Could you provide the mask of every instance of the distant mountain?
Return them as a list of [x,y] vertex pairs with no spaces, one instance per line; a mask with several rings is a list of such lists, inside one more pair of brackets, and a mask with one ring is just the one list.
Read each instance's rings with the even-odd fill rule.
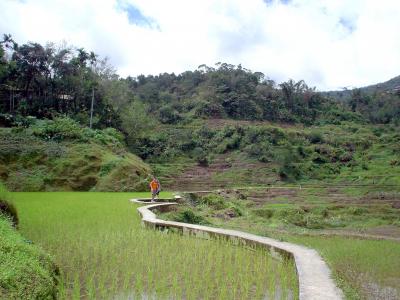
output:
[[[362,94],[369,94],[369,95],[377,93],[400,93],[400,76],[397,76],[385,82],[367,86],[365,87],[361,87],[360,90]],[[344,101],[348,100],[351,96],[353,89],[349,89],[345,90],[335,91],[322,92],[323,95],[331,97],[339,100]]]

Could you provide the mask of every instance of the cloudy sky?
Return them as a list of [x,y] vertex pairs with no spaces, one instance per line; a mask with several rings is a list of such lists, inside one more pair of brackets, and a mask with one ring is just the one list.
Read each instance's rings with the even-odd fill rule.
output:
[[217,62],[239,64],[254,71],[260,71],[278,83],[291,78],[297,80],[303,79],[310,85],[322,90],[369,85],[387,80],[400,74],[400,1],[394,0],[181,0],[0,0],[0,33],[10,33],[18,43],[33,41],[42,43],[65,41],[70,44],[92,50],[102,56],[107,56],[121,76],[170,72],[179,73],[186,70],[193,70],[203,63],[212,66]]

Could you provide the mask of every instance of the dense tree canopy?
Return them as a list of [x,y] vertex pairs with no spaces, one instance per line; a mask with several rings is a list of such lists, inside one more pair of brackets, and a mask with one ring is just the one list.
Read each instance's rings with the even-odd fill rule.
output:
[[356,89],[352,91],[351,97],[349,100],[349,104],[353,112],[358,112],[365,116],[373,123],[387,123],[394,122],[398,123],[400,120],[400,93],[396,92],[376,92],[369,94],[364,92],[360,89]]
[[187,71],[179,75],[163,73],[157,76],[142,76],[126,79],[136,97],[148,105],[151,111],[158,115],[158,119],[163,123],[176,123],[189,117],[200,118],[228,118],[248,120],[263,120],[287,122],[299,122],[307,124],[312,124],[333,108],[338,112],[346,110],[341,105],[323,97],[312,88],[308,87],[304,81],[296,82],[292,80],[277,85],[274,81],[265,78],[264,74],[247,70],[240,65],[236,66],[225,63],[217,63],[216,68],[202,65],[196,71]]
[[[0,112],[13,118],[32,116],[39,118],[53,118],[59,115],[66,115],[78,121],[83,125],[88,125],[92,99],[94,100],[94,128],[114,127],[124,132],[130,140],[141,136],[146,129],[154,127],[157,123],[172,124],[188,124],[195,119],[224,118],[247,120],[266,120],[274,122],[301,123],[307,125],[325,123],[338,123],[349,120],[363,123],[367,118],[372,122],[380,123],[395,122],[399,120],[400,112],[399,95],[380,94],[366,95],[355,89],[348,103],[338,102],[316,91],[304,82],[291,80],[278,84],[260,72],[254,72],[242,67],[224,63],[218,63],[213,67],[201,64],[195,71],[187,71],[177,75],[166,73],[155,75],[120,78],[106,60],[82,48],[75,48],[64,45],[48,44],[44,46],[33,41],[19,46],[10,35],[5,35],[0,43]],[[146,126],[136,124],[145,121]]]
[[87,122],[88,111],[90,108],[91,98],[94,92],[97,113],[96,118],[100,126],[110,126],[115,125],[113,121],[113,110],[111,104],[105,101],[105,91],[101,83],[110,79],[110,73],[104,60],[98,60],[96,55],[92,52],[87,52],[83,49],[76,49],[65,46],[57,46],[50,44],[43,46],[37,43],[30,42],[22,45],[15,43],[10,36],[5,35],[0,48],[1,61],[0,72],[1,109],[2,113],[8,113],[41,117],[52,117],[56,114],[64,114],[73,115],[83,122]]

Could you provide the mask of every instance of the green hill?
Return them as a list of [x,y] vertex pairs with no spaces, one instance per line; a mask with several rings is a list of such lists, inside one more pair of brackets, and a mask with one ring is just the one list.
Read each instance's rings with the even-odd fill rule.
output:
[[[395,91],[400,78],[396,77],[384,84],[350,91],[350,99],[340,102],[334,93],[319,93],[302,80],[277,83],[264,74],[226,63],[218,63],[213,66],[200,65],[197,69],[178,74],[174,73],[121,78],[100,58],[81,49],[59,49],[50,45],[42,46],[36,43],[17,45],[8,35],[0,49],[0,124],[17,126],[12,129],[4,129],[0,135],[0,176],[12,190],[140,190],[146,187],[144,180],[151,170],[141,159],[153,166],[155,173],[163,179],[164,187],[180,189],[192,184],[195,178],[201,179],[196,186],[212,186],[277,183],[285,181],[336,180],[346,173],[352,181],[354,172],[364,178],[385,175],[386,171],[398,168],[397,130],[400,124],[400,97]],[[12,53],[11,59],[7,59],[5,48]],[[374,170],[375,166],[384,166],[389,169]],[[43,63],[39,68],[34,62],[42,59]],[[80,126],[91,124],[95,130]],[[46,74],[55,74],[50,79]]]
[[379,124],[383,124],[394,123],[399,124],[400,120],[400,75],[385,82],[377,84],[350,90],[322,92],[321,96],[330,98],[330,99],[335,100],[344,104],[353,112],[359,113],[361,115],[372,123]]
[[140,191],[147,187],[145,180],[151,169],[139,158],[133,154],[126,151],[121,134],[114,129],[94,130],[87,128],[82,128],[75,122],[67,118],[60,118],[53,121],[49,120],[37,121],[34,118],[32,124],[26,127],[0,128],[0,177],[11,191],[36,191],[67,190],[84,191],[92,190],[101,191]]
[[384,93],[395,94],[400,91],[400,76],[397,76],[387,81],[358,88],[352,89],[346,89],[339,91],[330,91],[320,93],[323,95],[328,96],[341,101],[349,101],[351,98],[354,90],[359,90],[362,94],[369,95]]
[[[400,75],[387,81],[359,88],[362,93],[372,95],[375,93],[398,93],[400,90]],[[344,90],[340,90],[323,92],[324,95],[340,100],[348,100],[351,98],[353,90],[351,89],[346,89]]]
[[[141,154],[152,166],[154,171],[162,180],[164,187],[180,190],[199,190],[212,188],[256,186],[270,184],[281,184],[287,182],[307,184],[313,183],[348,184],[395,185],[400,184],[399,143],[399,128],[394,125],[377,125],[349,123],[338,125],[330,125],[306,127],[262,123],[232,122],[228,120],[218,120],[222,127],[213,125],[209,122],[205,122],[201,125],[161,127],[141,142]],[[157,141],[157,151],[153,153],[153,146]]]

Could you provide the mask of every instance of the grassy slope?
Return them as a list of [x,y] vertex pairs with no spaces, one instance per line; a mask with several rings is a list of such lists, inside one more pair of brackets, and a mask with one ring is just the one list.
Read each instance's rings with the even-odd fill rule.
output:
[[[400,185],[399,128],[392,125],[364,125],[349,123],[338,125],[324,125],[311,127],[274,125],[267,123],[247,123],[222,120],[216,127],[203,121],[176,128],[165,126],[159,129],[168,146],[164,152],[151,160],[154,169],[171,188],[186,190],[205,190],[215,187],[243,187],[251,185],[282,184],[281,171],[289,180],[305,184],[321,184],[342,185],[355,184]],[[215,133],[214,137],[206,139],[192,150],[183,150],[190,142],[190,138],[195,139],[196,133],[204,124],[207,129],[201,130]],[[200,168],[196,166],[199,152],[208,157],[209,167]],[[234,132],[233,136],[224,136],[224,132]],[[224,129],[223,124],[231,126],[229,130]],[[186,182],[186,178],[196,177],[200,179],[194,178]],[[191,182],[197,187],[190,189]],[[199,176],[205,172],[208,176]]]
[[10,190],[18,191],[87,190],[110,191],[146,190],[147,186],[145,180],[151,169],[138,157],[128,152],[122,146],[105,145],[100,143],[72,141],[61,142],[47,141],[40,139],[28,134],[18,133],[13,133],[8,129],[0,129],[0,176]]
[[400,183],[400,167],[399,144],[400,140],[399,129],[391,126],[377,125],[376,126],[368,125],[363,126],[350,124],[346,126],[327,126],[311,129],[320,133],[332,146],[336,143],[341,147],[347,146],[349,144],[353,143],[355,149],[352,153],[353,158],[351,162],[340,166],[340,173],[328,176],[329,183],[333,184],[354,183],[352,184],[389,185],[398,186]]
[[46,254],[38,247],[27,242],[11,225],[8,221],[0,215],[0,299],[55,299],[57,291],[56,282],[57,284],[57,270],[50,257]]
[[[183,212],[191,210],[199,221],[210,222],[216,226],[237,229],[305,245],[318,250],[331,266],[338,283],[345,292],[348,299],[396,299],[400,294],[400,264],[398,258],[400,254],[400,243],[392,241],[363,240],[355,238],[299,235],[299,233],[314,234],[318,232],[312,229],[306,229],[307,225],[312,228],[318,225],[322,228],[328,228],[333,225],[340,225],[343,230],[387,224],[400,221],[400,216],[397,209],[391,209],[385,204],[373,206],[363,205],[329,204],[320,196],[324,189],[315,189],[301,192],[300,197],[305,197],[305,201],[309,201],[308,197],[313,195],[312,203],[315,208],[304,211],[301,207],[305,207],[308,202],[302,203],[294,203],[283,198],[275,198],[260,208],[254,202],[247,200],[229,200],[216,196],[205,196],[201,199],[192,199],[192,203],[198,203],[195,207],[189,205],[181,208],[176,212],[165,213],[161,217],[174,220],[179,220],[184,216]],[[352,194],[360,193],[360,189],[353,189]],[[301,198],[295,200],[300,202]]]
[[157,231],[142,229],[135,205],[129,202],[129,198],[147,196],[149,194],[127,193],[12,193],[20,215],[20,230],[28,237],[53,254],[61,271],[60,299],[85,297],[98,299],[135,297],[139,295],[151,295],[160,299],[168,298],[207,299],[259,299],[263,293],[275,294],[280,292],[284,298],[291,289],[296,295],[297,287],[293,265],[287,265],[274,260],[263,251],[233,246],[222,241],[210,241]]

